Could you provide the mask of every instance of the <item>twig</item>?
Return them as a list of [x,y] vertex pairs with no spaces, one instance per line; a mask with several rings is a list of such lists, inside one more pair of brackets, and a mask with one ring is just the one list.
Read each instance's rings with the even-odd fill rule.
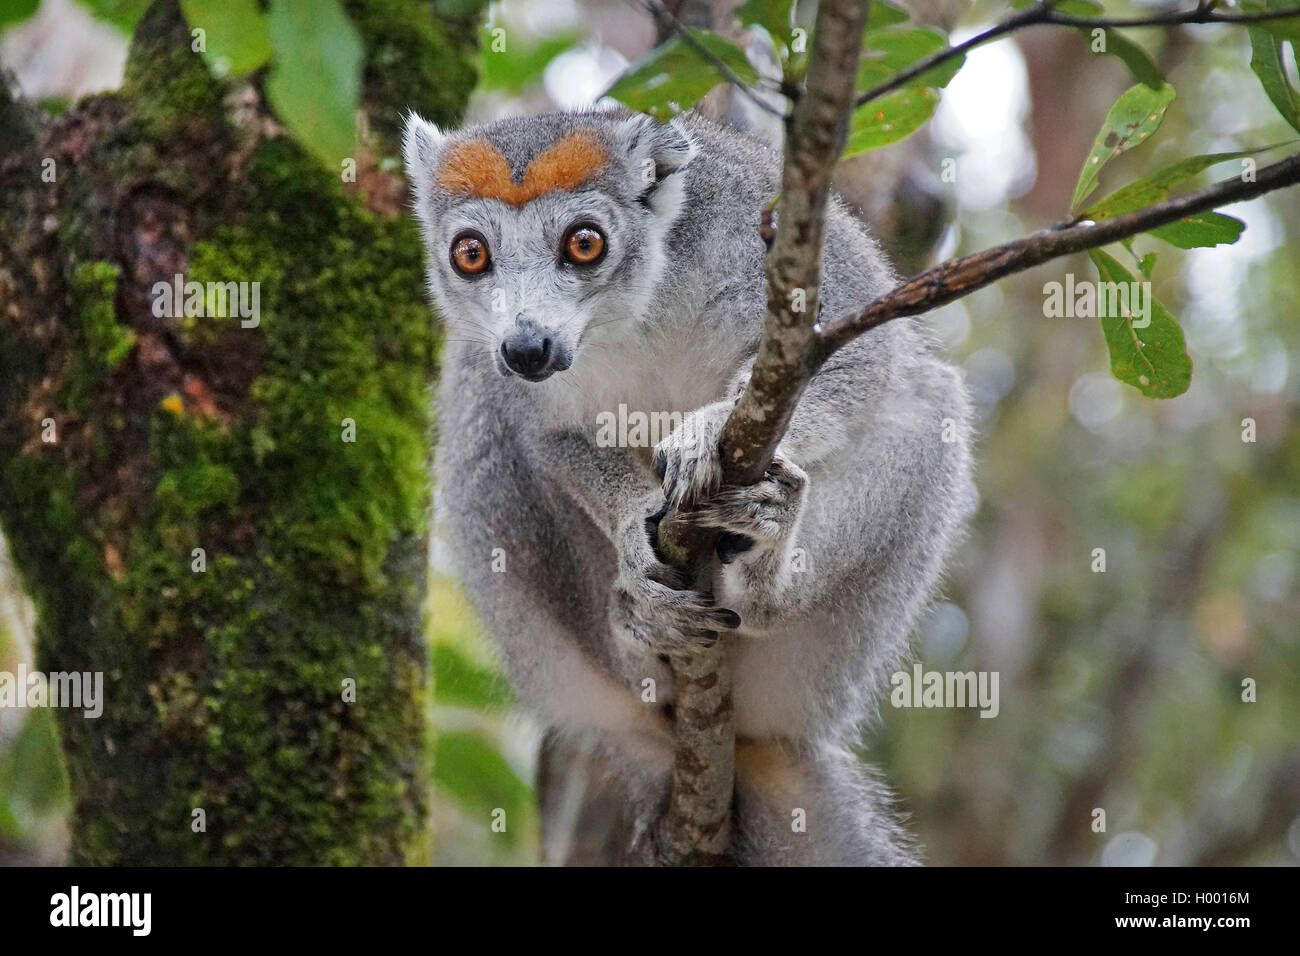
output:
[[907,85],[914,79],[941,64],[1000,37],[1031,26],[1048,25],[1090,28],[1111,28],[1169,26],[1215,23],[1245,24],[1300,16],[1300,8],[1229,16],[1199,6],[1196,10],[1154,15],[1142,18],[1119,18],[1113,17],[1091,18],[1073,16],[1056,12],[1050,4],[1036,4],[982,33],[926,57],[859,95],[854,103],[857,108]]
[[760,108],[771,115],[785,119],[787,114],[760,98],[750,84],[742,78],[723,60],[710,50],[658,0],[627,0],[631,3],[635,2],[649,13],[662,26],[667,28],[679,38],[743,95]]
[[867,307],[818,326],[817,365],[842,345],[864,332],[897,317],[919,314],[964,296],[1010,274],[1022,271],[1057,257],[1106,245],[1226,204],[1242,201],[1281,188],[1300,183],[1300,153],[1258,170],[1253,182],[1234,178],[1100,223],[1082,222],[1045,229],[1018,240],[940,264],[908,281]]
[[[766,266],[768,301],[762,341],[747,388],[725,424],[720,446],[725,483],[749,485],[761,477],[809,373],[802,357],[815,343],[812,319],[817,313],[822,241],[831,174],[844,146],[868,5],[860,0],[821,0],[818,10],[805,90],[788,121],[778,229]],[[720,642],[698,653],[674,658],[676,751],[670,805],[659,834],[662,861],[673,864],[726,861],[730,845],[730,809],[734,772],[734,734],[729,677]],[[697,586],[707,588],[715,537],[671,515],[659,525],[659,548],[672,563],[691,570]],[[793,311],[794,289],[803,289],[806,311]],[[765,416],[766,409],[784,409],[784,416]],[[800,383],[792,394],[787,387],[791,381]]]

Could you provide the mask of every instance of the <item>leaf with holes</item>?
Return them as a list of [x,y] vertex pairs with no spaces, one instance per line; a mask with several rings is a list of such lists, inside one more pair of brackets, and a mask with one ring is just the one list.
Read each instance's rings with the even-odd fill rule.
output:
[[846,158],[900,141],[918,130],[932,115],[938,103],[938,91],[928,88],[919,89],[908,87],[872,101],[857,110],[852,119],[846,146],[841,158]]
[[1269,146],[1251,150],[1199,155],[1182,160],[1119,189],[1089,207],[1080,214],[1080,218],[1099,221],[1155,204],[1167,198],[1175,186],[1182,184],[1211,166],[1224,162],[1250,156],[1276,147]]
[[1128,298],[1129,312],[1133,312],[1131,291],[1137,287],[1135,278],[1116,260],[1101,250],[1092,250],[1087,253],[1097,267],[1100,278],[1097,297],[1103,332],[1110,356],[1112,372],[1117,379],[1133,386],[1149,397],[1172,398],[1186,391],[1190,383],[1192,364],[1187,354],[1182,330],[1171,314],[1150,295],[1146,296],[1149,314],[1135,326],[1134,316],[1123,314],[1121,294]]
[[1070,206],[1073,211],[1096,189],[1101,168],[1112,159],[1146,141],[1158,129],[1165,112],[1175,96],[1175,89],[1169,83],[1156,91],[1140,83],[1122,94],[1109,112],[1082,169]]

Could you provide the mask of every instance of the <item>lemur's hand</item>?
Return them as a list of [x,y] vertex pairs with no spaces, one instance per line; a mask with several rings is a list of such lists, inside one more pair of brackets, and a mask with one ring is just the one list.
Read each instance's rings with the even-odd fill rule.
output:
[[722,473],[718,444],[724,424],[735,405],[729,401],[721,401],[704,406],[686,415],[682,423],[656,446],[653,459],[656,474],[660,477],[665,498],[676,507],[693,505],[705,500],[721,486]]
[[728,564],[739,554],[756,547],[760,551],[778,551],[793,537],[802,512],[808,484],[808,475],[778,448],[776,457],[759,482],[749,486],[730,486],[722,488],[685,517],[693,523],[720,531],[716,549],[720,561]]
[[659,522],[666,511],[666,501],[657,493],[635,504],[620,523],[617,533],[618,571],[611,608],[611,621],[617,634],[663,653],[699,647],[710,630],[733,629],[740,625],[739,616],[732,610],[717,607],[711,595],[691,590],[678,571],[661,561],[654,547]]

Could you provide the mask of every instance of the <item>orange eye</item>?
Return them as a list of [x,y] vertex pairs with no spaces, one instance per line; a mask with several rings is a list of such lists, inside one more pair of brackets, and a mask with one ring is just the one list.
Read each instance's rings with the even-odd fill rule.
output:
[[477,275],[485,271],[490,263],[490,257],[486,241],[480,233],[470,231],[459,234],[453,241],[450,254],[451,262],[456,271],[465,276]]
[[605,238],[597,228],[591,225],[578,225],[570,229],[565,238],[563,248],[565,258],[572,263],[579,265],[591,265],[603,256],[605,249]]

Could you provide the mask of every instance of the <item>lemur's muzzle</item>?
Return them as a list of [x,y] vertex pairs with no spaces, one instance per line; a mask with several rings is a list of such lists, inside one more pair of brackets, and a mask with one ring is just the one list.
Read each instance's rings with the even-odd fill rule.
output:
[[518,318],[514,328],[504,338],[501,345],[501,356],[507,369],[529,381],[540,382],[555,372],[567,369],[571,363],[566,350],[557,346],[553,333],[530,320]]

